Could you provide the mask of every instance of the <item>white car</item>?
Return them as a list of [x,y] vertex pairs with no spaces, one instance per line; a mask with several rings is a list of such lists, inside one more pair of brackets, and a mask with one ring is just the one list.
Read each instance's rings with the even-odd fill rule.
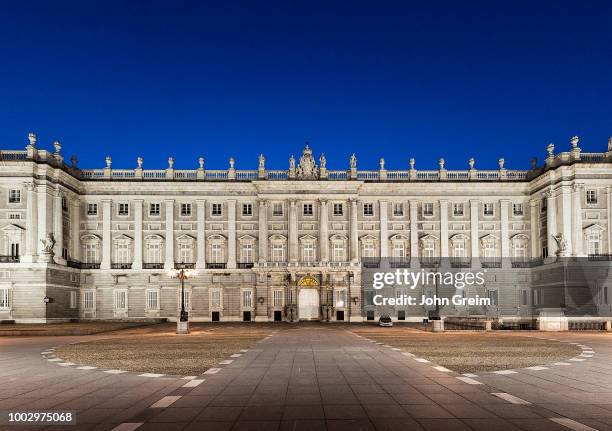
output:
[[388,315],[384,315],[379,318],[379,326],[384,327],[392,327],[393,325],[392,319]]

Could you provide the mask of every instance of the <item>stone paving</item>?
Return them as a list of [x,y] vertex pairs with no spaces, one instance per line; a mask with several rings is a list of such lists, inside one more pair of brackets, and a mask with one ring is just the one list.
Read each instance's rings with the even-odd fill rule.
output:
[[612,337],[584,333],[553,334],[590,347],[594,353],[588,360],[553,368],[519,370],[511,374],[485,374],[472,378],[460,375],[389,346],[380,345],[358,336],[339,325],[279,325],[280,330],[247,351],[237,352],[217,367],[191,380],[172,377],[145,377],[130,373],[114,375],[98,370],[79,370],[72,366],[62,367],[44,359],[40,352],[63,343],[75,341],[76,337],[0,339],[0,410],[17,409],[77,410],[77,426],[15,427],[11,429],[118,430],[309,430],[532,430],[611,430],[612,424]]

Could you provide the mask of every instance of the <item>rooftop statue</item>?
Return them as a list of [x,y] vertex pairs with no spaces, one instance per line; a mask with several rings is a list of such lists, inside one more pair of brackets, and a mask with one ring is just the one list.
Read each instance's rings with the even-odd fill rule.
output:
[[306,145],[300,158],[297,170],[297,178],[302,179],[318,179],[318,169],[311,150],[307,142]]

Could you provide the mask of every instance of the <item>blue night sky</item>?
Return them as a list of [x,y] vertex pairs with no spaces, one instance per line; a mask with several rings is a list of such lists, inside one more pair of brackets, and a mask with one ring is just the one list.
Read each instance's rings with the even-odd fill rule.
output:
[[377,169],[379,157],[385,156],[388,169],[407,169],[409,157],[415,157],[417,169],[436,169],[438,157],[445,157],[449,169],[466,167],[469,157],[476,157],[476,168],[496,168],[498,157],[505,156],[507,168],[527,168],[533,155],[543,160],[547,143],[554,142],[559,150],[568,150],[570,136],[580,135],[583,151],[604,151],[612,129],[612,3],[583,1],[527,2],[289,2],[191,2],[187,1],[95,2],[45,2],[3,1],[0,18],[0,149],[24,149],[29,130],[38,133],[39,147],[51,149],[53,139],[62,141],[65,158],[77,153],[80,167],[103,167],[105,155],[112,155],[114,168],[132,168],[141,154],[146,168],[166,168],[168,155],[174,155],[177,168],[196,168],[198,156],[205,156],[208,169],[225,169],[230,155],[236,157],[236,168],[256,169],[258,152],[266,154],[268,168],[287,169],[290,154],[298,155],[307,139],[317,156],[324,150],[330,169],[347,169],[349,153],[356,151],[360,168]]

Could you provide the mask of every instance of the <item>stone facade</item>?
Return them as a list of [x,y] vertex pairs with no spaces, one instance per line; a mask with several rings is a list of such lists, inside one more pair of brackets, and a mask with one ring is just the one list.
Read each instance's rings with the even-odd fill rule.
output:
[[[288,170],[268,170],[262,154],[257,170],[238,170],[232,158],[226,170],[207,170],[201,157],[195,170],[177,170],[171,157],[165,170],[145,170],[140,156],[135,169],[114,169],[109,156],[104,169],[79,169],[74,156],[70,165],[64,162],[59,142],[54,142],[54,152],[39,149],[33,133],[24,151],[0,151],[0,239],[0,320],[31,322],[73,318],[96,319],[178,318],[181,294],[176,268],[190,271],[184,285],[191,321],[296,320],[362,321],[367,314],[362,306],[361,263],[384,257],[416,269],[437,258],[467,259],[498,271],[502,279],[504,269],[522,268],[528,279],[539,261],[552,257],[608,256],[612,254],[612,138],[605,153],[582,153],[578,138],[571,138],[569,152],[555,153],[551,143],[544,165],[524,171],[506,169],[502,158],[498,170],[478,170],[472,158],[466,170],[447,170],[441,158],[437,170],[418,170],[412,158],[407,170],[387,170],[383,158],[377,171],[358,170],[354,154],[344,170],[328,170],[324,154],[316,159],[308,144],[297,161],[291,156]],[[500,317],[516,318],[521,296],[509,284],[507,293],[509,309],[497,311]],[[419,320],[427,313],[423,309],[411,311],[409,319]]]

